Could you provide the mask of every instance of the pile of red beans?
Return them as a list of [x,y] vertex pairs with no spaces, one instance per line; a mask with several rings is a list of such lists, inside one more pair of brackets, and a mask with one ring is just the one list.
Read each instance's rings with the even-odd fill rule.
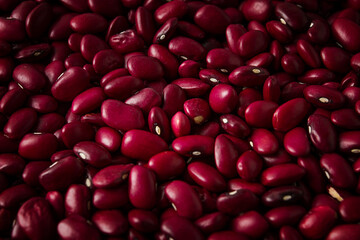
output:
[[202,240],[250,240],[254,239],[279,240],[319,239],[334,240],[360,240],[360,0],[289,0],[281,1],[259,0],[209,0],[201,1],[179,0],[0,0],[0,238],[5,239],[57,239]]

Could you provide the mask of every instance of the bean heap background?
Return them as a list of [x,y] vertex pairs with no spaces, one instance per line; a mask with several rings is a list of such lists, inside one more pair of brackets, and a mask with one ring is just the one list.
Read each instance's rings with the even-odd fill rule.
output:
[[162,1],[157,0],[84,0],[36,1],[0,0],[0,173],[0,236],[6,239],[166,239],[185,240],[303,239],[360,240],[360,79],[360,0],[289,0],[285,1],[253,0]]

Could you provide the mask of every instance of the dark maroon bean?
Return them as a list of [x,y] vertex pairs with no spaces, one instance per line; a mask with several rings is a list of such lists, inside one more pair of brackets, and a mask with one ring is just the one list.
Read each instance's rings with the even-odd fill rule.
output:
[[52,54],[50,55],[51,61],[59,61],[57,60],[63,61],[67,58],[70,53],[71,55],[71,50],[65,42],[53,42],[51,45],[52,50]]
[[189,220],[183,217],[178,216],[175,216],[164,219],[161,223],[160,230],[169,236],[174,239],[184,239],[203,240],[204,238],[203,233]]
[[194,162],[190,164],[189,164],[187,168],[190,176],[193,180],[201,186],[210,191],[216,192],[220,192],[226,189],[226,183],[224,179],[217,170],[208,165],[204,163],[198,162]]
[[104,1],[100,0],[89,0],[88,2],[89,8],[94,12],[103,15],[107,17],[116,17],[116,16],[121,14],[122,12],[122,6],[120,2],[121,1],[108,0]]
[[110,188],[117,187],[122,183],[127,180],[130,171],[133,166],[133,164],[126,164],[124,165],[112,165],[102,169],[94,175],[93,179],[92,180],[93,185],[98,188]]
[[334,37],[345,49],[350,51],[355,52],[359,51],[360,47],[356,44],[360,39],[360,27],[354,22],[350,20],[343,18],[338,18],[332,23],[331,28]]
[[[95,55],[100,51],[109,48],[107,44],[103,40],[98,37],[94,35],[88,34],[87,34],[82,37],[80,45],[80,49],[81,53],[85,59],[89,62],[92,62]],[[111,40],[110,43],[111,47],[112,46],[111,44]],[[114,49],[115,51],[117,50],[115,49]]]
[[135,24],[137,32],[147,43],[151,43],[153,39],[156,30],[155,27],[155,22],[151,12],[147,9],[144,7],[138,7],[135,13]]
[[41,116],[40,116],[36,125],[34,128],[34,132],[47,133],[54,133],[54,135],[56,131],[60,131],[61,128],[66,122],[65,118],[61,115],[57,113],[49,113]]
[[244,240],[248,239],[245,235],[232,231],[218,231],[216,232],[211,234],[208,238],[208,240],[219,240],[223,239],[232,240]]
[[248,21],[254,20],[262,22],[268,20],[271,14],[272,8],[270,1],[266,0],[258,0],[254,1],[248,0],[246,1],[245,1],[241,4],[240,9],[244,16]]
[[123,213],[119,210],[102,210],[94,213],[92,217],[92,221],[101,232],[107,235],[113,236],[117,236],[125,233],[128,229],[128,223],[126,218]]
[[286,206],[274,208],[269,211],[265,214],[266,219],[268,220],[273,227],[278,228],[288,225],[296,225],[306,213],[306,209],[301,206],[294,205],[290,206]]
[[262,172],[261,179],[262,184],[266,186],[274,186],[287,185],[295,182],[300,180],[305,174],[306,173],[304,169],[295,164],[289,163],[285,163],[287,164],[281,164],[268,168]]
[[23,41],[26,35],[25,27],[23,22],[17,19],[11,19],[3,18],[4,17],[0,18],[0,39],[11,42],[18,42]]
[[50,157],[57,149],[58,143],[56,137],[52,134],[48,133],[38,134],[29,133],[23,137],[19,144],[19,153],[22,157],[27,158],[31,160],[38,160],[50,158]]
[[32,95],[28,100],[28,106],[29,106],[37,111],[37,112],[42,113],[48,113],[53,112],[58,108],[58,104],[56,100],[52,97],[48,95]]
[[209,234],[215,232],[219,231],[225,228],[229,220],[229,217],[223,213],[219,212],[215,212],[203,216],[196,220],[195,224],[204,232]]
[[233,84],[237,86],[246,87],[253,87],[262,85],[269,76],[269,73],[266,69],[252,66],[241,66],[232,71],[229,76],[229,81]]
[[33,62],[40,61],[46,59],[51,52],[51,47],[49,44],[45,43],[43,44],[37,44],[28,46],[21,49],[16,53],[14,57],[18,60],[23,61],[29,62]]
[[106,42],[110,42],[109,41],[112,36],[127,30],[129,29],[129,24],[127,18],[124,16],[118,15],[120,16],[117,16],[109,23],[105,38]]
[[161,24],[165,23],[168,19],[175,17],[181,18],[184,14],[185,15],[188,9],[187,5],[184,1],[180,0],[176,0],[176,1],[169,2],[160,6],[160,7],[155,10],[154,16],[156,21]]
[[148,125],[151,132],[158,135],[164,139],[164,140],[168,141],[170,137],[170,123],[168,118],[165,112],[159,107],[153,107],[150,111],[148,115]]
[[172,146],[173,150],[181,155],[190,157],[191,156],[195,157],[200,156],[208,156],[213,154],[214,150],[214,139],[210,137],[206,136],[198,135],[188,135],[186,136],[178,137],[172,142]]
[[38,39],[42,37],[47,31],[51,25],[53,17],[53,13],[50,4],[43,2],[31,10],[29,14],[27,15],[25,23],[26,29],[26,31],[29,37],[33,39]]
[[274,38],[281,43],[286,44],[284,43],[289,43],[291,42],[293,38],[293,34],[290,28],[286,25],[285,25],[280,21],[273,20],[266,23],[266,28],[270,35]]
[[122,140],[121,149],[122,154],[131,158],[140,160],[144,161],[148,161],[154,155],[163,151],[167,150],[168,147],[166,142],[160,137],[154,134],[147,132],[143,130],[137,130],[133,129],[125,133]]
[[77,121],[75,121],[64,125],[61,130],[61,138],[64,144],[69,148],[71,148],[76,144],[82,141],[89,141],[93,140],[95,136],[95,132],[93,128],[90,124],[84,123]]
[[[14,19],[17,19],[24,22],[26,19],[26,17],[33,8],[37,6],[36,2],[32,1],[23,1],[15,7],[11,13],[10,17]],[[14,3],[16,2],[10,1]]]
[[[185,60],[189,60],[188,59],[197,61],[201,59],[205,56],[206,52],[205,48],[199,43],[196,41],[190,38],[184,37],[179,36],[174,38],[169,42],[168,47],[169,51],[173,53],[173,54],[182,58]],[[180,1],[182,0],[177,0]]]
[[296,44],[297,52],[299,54],[306,64],[313,68],[317,68],[321,67],[321,60],[319,55],[315,48],[308,42],[305,40],[299,39]]
[[340,109],[331,113],[331,120],[333,124],[342,128],[349,129],[355,129],[353,130],[359,129],[360,125],[360,117],[354,110],[350,109]]
[[181,156],[174,152],[170,151],[166,151],[157,154],[151,157],[148,162],[148,168],[149,168],[156,173],[157,178],[161,180],[165,180],[170,179],[181,174],[182,174],[185,169],[186,166],[185,161]]
[[104,90],[105,94],[112,98],[115,98],[121,100],[125,100],[136,92],[144,87],[144,85],[143,81],[137,78],[130,76],[119,76],[121,77],[116,77],[113,79],[107,82],[104,86]]
[[288,25],[295,30],[302,30],[307,26],[308,22],[307,16],[305,14],[302,10],[302,9],[295,5],[296,4],[286,3],[280,3],[276,5],[275,9],[275,13],[279,20]]
[[339,207],[339,211],[341,216],[344,221],[349,222],[357,222],[359,219],[359,211],[358,209],[360,205],[359,204],[360,198],[358,197],[347,197],[349,198],[345,198],[340,204]]
[[221,212],[232,215],[236,215],[256,208],[259,204],[259,200],[254,193],[253,193],[249,190],[245,189],[241,189],[239,190],[235,190],[231,192],[222,193],[217,199],[217,209]]
[[0,82],[4,82],[2,83],[8,82],[10,81],[12,74],[12,72],[15,66],[13,60],[9,58],[0,58]]
[[240,57],[233,53],[229,50],[225,49],[216,48],[209,51],[206,57],[207,67],[211,69],[216,68],[214,69],[218,69],[223,72],[230,72],[234,70],[236,68],[244,64]]
[[352,239],[350,238],[356,239],[360,237],[360,228],[358,224],[342,224],[344,225],[339,225],[334,227],[327,236],[327,239],[330,240],[339,240],[343,239],[347,237],[347,238]]
[[133,52],[142,49],[144,46],[144,42],[142,38],[133,30],[127,30],[120,33],[111,36],[109,40],[109,45],[117,52],[121,54],[123,54]]
[[22,178],[26,184],[31,185],[29,186],[34,186],[38,187],[42,185],[40,184],[39,180],[39,176],[41,172],[48,168],[51,164],[51,162],[47,161],[34,161],[27,163],[22,174]]
[[130,74],[135,77],[140,78],[145,80],[154,81],[162,77],[163,77],[164,73],[161,63],[156,59],[151,57],[143,56],[137,56],[130,58],[127,63],[127,68]]
[[84,218],[78,215],[71,215],[64,219],[59,222],[57,228],[58,235],[64,240],[77,239],[85,238],[91,240],[99,240],[101,239],[99,231],[87,220]]
[[94,56],[92,64],[96,73],[101,74],[105,74],[109,72],[118,68],[122,67],[124,63],[124,60],[122,56],[114,51],[114,50],[109,49],[105,49],[100,51]]
[[227,177],[234,177],[237,175],[236,170],[236,163],[238,158],[240,154],[234,143],[224,135],[220,135],[216,137],[214,153],[215,161],[216,166],[220,173]]
[[305,74],[301,76],[297,79],[301,82],[309,84],[313,84],[317,85],[322,84],[327,82],[331,82],[335,80],[336,78],[335,74],[327,69],[319,68],[320,69],[315,69],[309,70],[304,73]]
[[19,207],[19,205],[31,198],[35,196],[36,194],[35,190],[33,188],[26,184],[20,184],[18,185],[12,186],[6,189],[0,193],[0,206],[3,208],[8,208]]
[[300,204],[303,202],[304,198],[304,194],[303,190],[298,187],[292,186],[281,186],[283,187],[278,187],[272,188],[264,193],[262,196],[262,202],[265,206],[272,207],[277,207],[289,205]]
[[177,71],[179,67],[179,63],[177,59],[171,54],[169,50],[162,46],[157,44],[153,44],[149,47],[148,51],[148,55],[151,57],[155,58],[160,61],[164,70],[165,76],[170,78],[171,79],[175,79],[177,75]]
[[179,30],[181,32],[188,37],[193,38],[199,40],[204,38],[205,36],[205,32],[200,28],[196,25],[185,21],[179,21],[177,27]]
[[241,118],[235,115],[231,114],[227,114],[220,116],[220,120],[222,129],[224,130],[228,133],[232,135],[240,138],[244,138],[250,135],[251,131],[249,127],[246,123],[246,122],[241,119]]
[[167,116],[172,116],[178,111],[182,110],[183,108],[183,103],[185,102],[186,98],[184,90],[177,85],[173,84],[169,84],[164,88],[163,93],[163,110],[169,115]]
[[337,90],[322,86],[313,85],[306,87],[304,90],[304,95],[307,101],[308,101],[313,104],[317,107],[319,107],[327,109],[337,109],[343,106],[345,102],[345,98],[343,94]]
[[62,61],[58,60],[52,62],[46,66],[44,72],[47,77],[48,78],[51,85],[55,83],[59,76],[65,71],[65,67]]
[[304,62],[302,60],[297,54],[293,53],[287,53],[286,55],[285,53],[281,59],[281,65],[284,71],[290,74],[297,75],[301,75],[303,72],[305,68]]
[[107,26],[107,22],[105,18],[98,14],[94,13],[83,13],[85,14],[80,14],[72,18],[70,22],[70,26],[72,30],[81,34],[93,34],[100,33],[105,31]]
[[246,108],[245,113],[245,118],[247,123],[252,126],[257,127],[269,128],[272,127],[272,118],[275,111],[278,107],[278,104],[268,101],[264,101],[260,100],[262,101],[256,101],[252,103]]
[[297,240],[302,240],[303,238],[299,232],[294,228],[290,226],[284,226],[280,228],[279,234],[280,240],[292,239]]
[[267,37],[263,32],[256,30],[252,30],[240,36],[238,42],[237,40],[237,44],[238,52],[241,57],[248,58],[254,57],[256,55],[266,50],[266,49],[268,45],[268,41]]
[[227,27],[226,32],[226,37],[227,43],[229,48],[232,52],[237,54],[238,52],[237,42],[241,35],[245,34],[246,32],[246,30],[244,26],[240,24],[231,24]]
[[21,64],[16,67],[13,72],[13,76],[14,80],[24,88],[30,91],[39,91],[43,89],[47,83],[47,80],[44,75],[33,66],[29,64]]
[[23,171],[25,167],[25,162],[21,157],[16,154],[12,154],[8,153],[10,154],[0,154],[0,172],[5,174],[10,175],[16,176],[21,174]]
[[132,209],[128,214],[128,220],[131,226],[135,228],[137,230],[143,232],[152,232],[156,231],[159,227],[159,222],[158,218],[155,214],[154,212],[138,209]]
[[237,94],[234,88],[229,85],[225,84],[219,84],[213,88],[210,92],[209,98],[209,102],[210,106],[214,112],[219,113],[228,113],[232,112],[235,108],[237,103]]
[[50,239],[55,237],[56,233],[56,223],[53,214],[51,206],[44,198],[38,197],[34,197],[25,202],[20,208],[17,214],[17,221],[22,230],[23,230],[30,239]]
[[265,68],[269,67],[273,64],[274,58],[274,56],[270,53],[264,52],[266,53],[261,53],[255,56],[247,61],[247,65],[256,67],[260,67]]
[[252,238],[259,238],[264,235],[267,231],[269,227],[269,225],[265,218],[257,212],[255,211],[249,211],[240,216],[239,216],[233,220],[232,225],[232,230],[246,235]]
[[66,216],[77,215],[87,218],[89,217],[90,211],[90,201],[91,197],[89,189],[86,186],[78,184],[73,184],[67,189],[64,200],[65,206],[65,210]]
[[10,116],[3,130],[7,137],[11,138],[12,139],[20,139],[34,127],[37,121],[37,116],[36,111],[31,108],[24,108],[17,111]]
[[61,0],[62,5],[63,4],[70,9],[76,12],[86,12],[88,9],[88,1],[84,0],[77,1],[69,0]]
[[169,18],[155,33],[152,42],[156,44],[159,43],[163,43],[169,41],[170,39],[174,34],[175,33],[178,26],[178,19],[176,18]]
[[128,192],[128,188],[127,184],[125,184],[117,188],[107,189],[95,189],[92,196],[92,201],[94,206],[99,209],[112,209],[122,207],[126,205],[129,201]]
[[261,93],[259,91],[252,88],[245,88],[244,90],[239,93],[239,107],[237,112],[239,116],[244,118],[245,113],[244,115],[246,109],[251,103],[262,99]]
[[73,17],[77,15],[74,13],[69,13],[60,17],[51,27],[48,35],[50,40],[63,40],[68,38],[72,33],[72,31],[70,27],[70,22]]
[[83,141],[78,143],[73,147],[73,149],[75,154],[86,163],[87,163],[95,167],[103,167],[109,165],[111,162],[111,155],[107,150],[107,149],[102,146],[101,145],[94,142],[87,141]]
[[315,114],[314,114],[309,117],[307,122],[308,128],[309,133],[311,141],[315,146],[317,149],[323,152],[331,152],[335,151],[337,143],[337,134],[336,130],[334,126],[329,119],[321,115]]
[[225,32],[226,28],[230,23],[230,19],[229,17],[223,10],[216,6],[212,5],[205,5],[197,11],[194,17],[194,19],[195,23],[205,30],[207,32],[215,34],[220,34]]
[[357,154],[359,153],[360,145],[359,131],[347,131],[349,132],[344,132],[340,133],[339,138],[339,148],[341,152],[344,152],[350,154]]
[[172,84],[174,84],[182,88],[186,93],[189,97],[198,97],[202,96],[207,93],[210,88],[210,85],[207,84],[202,81],[195,78],[180,78],[173,81]]
[[315,239],[321,238],[326,236],[326,235],[334,224],[336,220],[337,216],[336,212],[329,207],[325,206],[319,206],[310,210],[302,219],[299,224],[299,228],[301,232],[305,237]]

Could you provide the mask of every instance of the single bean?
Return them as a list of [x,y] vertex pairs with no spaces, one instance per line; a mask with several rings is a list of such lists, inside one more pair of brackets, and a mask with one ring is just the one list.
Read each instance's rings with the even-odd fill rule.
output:
[[91,204],[90,206],[91,197],[90,190],[86,186],[79,184],[72,184],[67,190],[65,195],[64,202],[66,216],[77,215],[87,218],[90,216],[90,210]]
[[329,119],[321,115],[315,114],[314,114],[309,117],[307,122],[309,134],[311,141],[315,146],[317,149],[323,152],[334,152],[337,146],[337,134],[336,130],[334,126]]
[[231,192],[229,192],[223,193],[219,195],[216,202],[217,208],[220,212],[227,213],[225,214],[235,215],[235,216],[241,213],[246,212],[250,210],[256,209],[259,203],[259,199],[258,198],[254,193],[249,190],[245,189],[238,189],[240,190],[235,190]]
[[266,233],[269,228],[269,224],[264,217],[257,212],[255,211],[250,211],[248,212],[247,212],[242,215],[235,218],[232,223],[232,230],[246,235],[252,238],[260,238]]
[[75,239],[79,239],[84,238],[94,240],[101,240],[100,233],[95,226],[84,218],[78,215],[71,215],[64,219],[59,222],[57,226],[57,232],[60,237],[65,240]]
[[119,210],[102,210],[94,213],[91,219],[95,226],[103,233],[107,235],[114,236],[116,236],[124,234],[128,229],[128,223],[126,218],[123,213]]
[[288,225],[295,225],[299,223],[299,222],[306,213],[306,209],[304,207],[296,205],[291,205],[293,206],[286,206],[274,208],[268,211],[265,215],[266,218],[273,227],[278,228]]

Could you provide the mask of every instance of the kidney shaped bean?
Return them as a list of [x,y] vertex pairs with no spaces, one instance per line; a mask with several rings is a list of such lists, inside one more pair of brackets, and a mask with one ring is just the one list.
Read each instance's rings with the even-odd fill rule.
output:
[[158,179],[163,180],[171,179],[172,178],[181,175],[185,169],[186,165],[185,161],[181,156],[176,153],[172,151],[164,151],[153,156],[149,159],[147,168],[148,167],[149,168],[156,173]]
[[106,30],[107,24],[107,22],[105,18],[98,14],[94,13],[83,13],[85,14],[80,14],[76,16],[71,19],[70,24],[71,29],[75,31],[76,32],[83,34],[100,33]]
[[205,239],[202,232],[189,220],[183,217],[178,216],[175,216],[167,218],[161,222],[161,226],[160,227],[162,232],[166,233],[167,235],[172,237],[174,239],[186,239],[201,240]]
[[130,58],[127,63],[127,67],[129,72],[132,76],[146,80],[153,81],[157,80],[162,77],[163,77],[164,73],[163,67],[162,66],[160,62],[156,59],[152,57],[144,56],[137,56]]
[[229,17],[223,10],[216,6],[212,5],[205,5],[198,10],[195,15],[194,18],[195,23],[205,30],[207,32],[215,34],[220,34],[225,32],[226,28],[230,23],[230,19]]
[[213,154],[214,150],[214,139],[210,137],[206,136],[198,135],[187,135],[189,136],[184,136],[177,138],[172,142],[172,146],[173,150],[181,155],[190,157],[191,156],[195,157],[198,156],[208,156]]
[[269,227],[269,224],[264,217],[257,212],[255,211],[249,211],[240,216],[239,216],[233,220],[232,225],[232,229],[236,232],[242,233],[252,238],[261,238],[267,231]]
[[87,163],[95,167],[102,167],[106,166],[110,164],[112,158],[110,153],[102,146],[101,145],[94,142],[88,141],[84,141],[77,143],[73,148],[75,154],[86,163]]
[[254,30],[250,30],[250,31],[242,35],[237,42],[237,44],[238,52],[241,57],[248,58],[254,57],[256,55],[266,50],[266,49],[268,45],[268,40],[266,35],[262,31]]
[[232,71],[229,76],[229,81],[233,84],[237,86],[246,87],[254,87],[262,85],[269,76],[269,72],[266,69],[258,67],[250,66],[241,66]]
[[92,221],[101,232],[107,235],[113,236],[117,236],[125,233],[128,229],[128,223],[126,218],[123,213],[119,210],[102,210],[94,213],[92,217]]
[[19,153],[21,157],[27,158],[31,160],[38,160],[47,159],[56,151],[58,146],[58,142],[56,138],[53,134],[48,133],[38,134],[33,133],[29,133],[23,137],[19,144]]
[[331,152],[335,151],[337,143],[337,134],[336,130],[334,126],[329,119],[321,115],[317,114],[313,114],[308,118],[308,122],[307,122],[309,134],[311,141],[315,147],[321,151],[326,152]]
[[226,189],[226,183],[224,179],[218,171],[210,166],[204,163],[198,162],[193,162],[188,165],[187,169],[190,176],[193,180],[201,186],[210,191],[216,192],[220,192]]
[[84,218],[78,215],[71,215],[64,219],[59,222],[57,226],[57,231],[60,237],[65,240],[86,238],[90,240],[99,240],[101,239],[99,231],[88,221]]
[[295,182],[301,179],[305,174],[305,169],[304,169],[296,164],[291,163],[287,163],[285,164],[281,164],[268,168],[262,172],[261,181],[263,185],[268,186],[274,186],[287,185]]
[[205,56],[206,52],[205,48],[199,43],[196,41],[190,38],[178,36],[169,41],[168,47],[169,51],[173,53],[173,54],[182,58],[186,60],[188,59],[196,61],[201,59]]
[[331,28],[332,32],[335,39],[347,50],[354,52],[356,52],[360,50],[360,46],[357,44],[360,40],[360,26],[358,25],[354,22],[350,20],[342,18],[338,18],[332,23]]

